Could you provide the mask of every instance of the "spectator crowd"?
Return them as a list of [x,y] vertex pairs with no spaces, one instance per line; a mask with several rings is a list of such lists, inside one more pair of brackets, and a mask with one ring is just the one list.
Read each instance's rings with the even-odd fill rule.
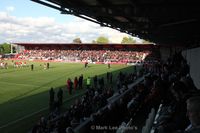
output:
[[144,51],[142,52],[136,51],[122,50],[124,51],[114,50],[77,50],[72,49],[64,50],[45,50],[39,49],[37,50],[24,50],[23,52],[18,54],[17,57],[19,59],[23,59],[30,60],[28,59],[47,60],[53,60],[64,61],[79,62],[83,62],[87,61],[92,62],[103,62],[103,63],[107,62],[111,62],[130,63],[136,61],[140,61],[144,60],[146,56],[150,54],[150,51]]
[[[74,102],[65,113],[60,113],[59,109],[62,102],[61,98],[63,93],[59,93],[60,99],[56,104],[52,104],[55,100],[50,96],[51,105],[54,105],[48,118],[42,117],[33,128],[32,132],[36,133],[40,132],[45,133],[60,133],[73,132],[74,129],[88,119],[92,117],[92,122],[89,124],[97,125],[101,124],[106,125],[125,123],[130,126],[133,124],[137,125],[141,119],[135,119],[137,115],[141,112],[148,112],[153,108],[157,110],[162,103],[162,107],[159,112],[159,116],[153,124],[154,133],[200,133],[200,92],[195,86],[192,79],[189,74],[189,67],[186,61],[182,56],[181,53],[175,53],[175,55],[171,57],[165,62],[160,61],[154,62],[148,66],[144,65],[140,72],[141,73],[119,73],[115,82],[117,88],[108,87],[105,83],[112,83],[112,73],[106,73],[106,79],[95,76],[92,78],[88,76],[86,91],[83,96]],[[142,73],[148,73],[150,74],[144,77],[144,82],[139,83],[131,89],[127,86],[135,81],[135,79]],[[69,85],[69,95],[70,93],[70,88],[79,88],[78,77],[73,80],[76,85]],[[141,129],[134,128],[135,132],[141,132]],[[92,130],[86,126],[88,132],[95,132]],[[132,90],[125,94],[123,93],[128,90]],[[91,85],[91,80],[93,80],[93,85]],[[143,113],[143,117],[147,114]],[[119,98],[119,100],[112,100]],[[114,103],[111,101],[117,101]],[[123,132],[127,132],[124,129]]]

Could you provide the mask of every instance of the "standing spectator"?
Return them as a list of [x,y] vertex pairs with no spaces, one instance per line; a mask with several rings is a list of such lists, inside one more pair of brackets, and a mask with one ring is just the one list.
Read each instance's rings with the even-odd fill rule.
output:
[[34,66],[35,65],[31,64],[31,71],[35,70],[34,69]]
[[58,101],[61,106],[63,102],[63,91],[60,87],[57,94]]
[[86,81],[87,89],[90,89],[91,83],[91,78],[89,76]]
[[68,78],[66,82],[67,89],[69,90],[70,84],[70,78]]
[[76,76],[74,79],[74,90],[76,90],[78,85],[78,80]]
[[85,64],[85,68],[89,67],[88,66],[88,62],[86,60]]
[[47,69],[49,69],[49,63],[47,63]]
[[109,83],[110,76],[110,72],[107,72],[106,79],[107,77],[107,83]]
[[82,76],[80,76],[78,81],[79,85],[79,89],[83,89],[83,74],[80,75]]
[[113,76],[111,71],[110,76],[110,82],[112,85],[112,81],[113,79],[112,78]]
[[102,89],[104,89],[105,81],[104,83],[104,78],[103,76],[101,80],[103,81],[101,81],[102,83]]
[[43,66],[45,70],[46,68],[47,70],[47,64],[45,62]]
[[138,66],[134,65],[134,73],[137,73],[137,67]]
[[110,69],[111,65],[110,67],[110,63],[108,63],[108,69]]
[[117,79],[117,83],[116,84],[117,90],[120,90],[121,88],[121,83],[119,79]]
[[53,108],[54,100],[54,95],[55,93],[52,87],[49,92],[50,98],[49,104],[50,106],[50,110],[54,109]]
[[40,119],[37,124],[36,123],[32,129],[31,133],[38,133],[42,132],[42,130],[41,132],[42,128],[40,123]]
[[101,91],[104,87],[104,78],[103,77],[99,79],[99,84]]
[[93,79],[94,83],[94,87],[96,90],[97,86],[97,84],[98,78],[97,80],[97,75],[95,75]]
[[70,96],[72,93],[72,84],[73,84],[70,78],[68,78],[67,82],[67,86],[69,94]]

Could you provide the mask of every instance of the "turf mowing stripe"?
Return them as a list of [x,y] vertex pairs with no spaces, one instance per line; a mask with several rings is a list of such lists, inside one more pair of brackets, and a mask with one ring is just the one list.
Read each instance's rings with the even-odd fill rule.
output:
[[[46,86],[57,80],[56,81],[66,76],[66,75],[70,75],[73,74],[74,72],[72,72],[68,74],[65,74],[55,79],[52,80],[40,86],[35,86],[36,88],[32,89],[32,90],[30,90],[29,92],[27,92],[19,96],[17,96],[13,98],[8,101],[14,101],[15,99],[18,99],[18,98],[26,95],[35,91],[37,91],[38,89],[40,89],[40,88],[47,88]],[[82,70],[82,68],[81,69],[78,69],[79,71],[75,71],[78,72]],[[50,88],[48,87],[48,88]],[[1,82],[1,81],[0,81]]]
[[[16,123],[30,117],[43,111],[47,110],[49,107],[44,107],[46,108],[43,108],[38,111],[37,111],[25,116],[13,121],[1,126],[0,125],[0,129],[7,127]],[[64,102],[66,102],[72,99],[81,95],[85,93],[85,91],[79,94],[75,95],[68,99],[65,99]]]
[[37,85],[24,84],[12,83],[8,82],[0,81],[0,83],[4,83],[9,85],[10,84],[23,86],[36,87],[41,87]]

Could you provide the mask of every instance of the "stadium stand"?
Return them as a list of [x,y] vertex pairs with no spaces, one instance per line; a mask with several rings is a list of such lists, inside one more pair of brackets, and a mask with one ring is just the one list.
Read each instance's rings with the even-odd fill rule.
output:
[[[85,130],[85,126],[92,122],[98,121],[98,116],[103,114],[112,108],[113,104],[126,95],[130,92],[130,89],[122,87],[117,93],[120,93],[121,95],[112,97],[114,93],[110,90],[105,90],[104,88],[102,92],[102,90],[96,90],[92,89],[88,90],[82,98],[78,99],[77,100],[74,105],[70,105],[72,106],[64,114],[60,114],[57,109],[50,114],[48,118],[46,118],[42,117],[32,130],[32,132],[38,131],[47,132],[51,132],[55,131],[59,132],[63,132],[70,127],[76,131]],[[128,86],[130,87],[134,86],[143,80],[141,78],[134,83],[130,85]],[[122,72],[121,75],[125,75]],[[88,102],[92,100],[94,102]],[[125,76],[128,77],[130,76]]]
[[[105,45],[85,44],[81,45],[75,44],[63,44],[63,46],[60,46],[60,44],[29,44],[15,43],[18,45],[24,48],[24,50],[21,50],[16,56],[17,59],[36,60],[47,60],[56,61],[77,62],[82,62],[97,63],[95,64],[102,63],[112,63],[110,64],[118,63],[125,64],[142,65],[146,57],[151,54],[153,49],[154,50],[158,48],[158,47],[153,45],[153,44],[140,45],[116,44],[103,44]],[[153,60],[158,57],[155,56],[155,58],[150,58],[147,60]],[[152,57],[155,55],[151,56]]]
[[[121,122],[126,116],[132,125],[140,123],[141,124],[136,126],[146,125],[142,132],[149,132],[149,130],[152,126],[151,132],[166,133],[176,132],[177,129],[184,130],[189,123],[185,115],[186,108],[185,103],[188,98],[195,96],[199,96],[199,91],[194,85],[190,74],[192,74],[199,86],[199,75],[195,74],[199,72],[198,62],[199,49],[195,49],[187,50],[185,58],[192,62],[189,67],[181,56],[175,52],[175,56],[171,56],[172,52],[178,50],[173,46],[180,44],[186,48],[190,48],[199,46],[199,40],[200,36],[199,31],[199,6],[198,1],[193,0],[191,1],[182,1],[178,0],[170,1],[151,1],[146,0],[140,1],[135,1],[125,0],[121,1],[117,0],[113,1],[87,0],[80,2],[72,0],[67,1],[51,0],[48,1],[32,0],[43,5],[56,9],[64,13],[72,14],[99,24],[102,26],[107,26],[132,35],[138,35],[141,37],[155,41],[164,45],[168,45],[169,47],[168,57],[170,56],[165,62],[151,61],[144,65],[146,69],[144,70],[150,72],[150,75],[144,78],[143,87],[134,89],[138,93],[128,93],[127,99],[119,99],[120,107],[118,107],[121,115],[112,114],[116,109],[112,112],[109,110],[114,109],[113,105],[106,106],[105,110],[99,110],[97,116],[92,115],[91,120],[93,121],[99,117],[106,120],[110,119],[109,115],[113,116],[117,117]],[[88,56],[93,55],[94,51],[84,46],[76,45],[87,51],[82,52],[78,50],[76,52],[84,55],[81,59],[77,59],[80,61],[85,60],[85,54],[89,53]],[[134,108],[130,112],[134,111],[138,106],[138,102],[135,102],[137,98],[141,103],[141,94],[142,96],[142,104],[140,111],[135,115],[135,113],[125,113],[122,109],[129,110],[126,108]],[[41,53],[44,59],[62,59],[61,55],[50,56],[45,53]],[[25,50],[22,54],[17,56],[17,58],[30,58],[28,52],[27,57]],[[76,60],[76,55],[67,56],[67,60]],[[108,100],[111,101],[116,97],[120,97],[123,93],[115,95]],[[82,126],[88,129],[87,125],[89,118],[83,122],[86,123]],[[156,114],[155,116],[153,110],[148,117],[149,112],[152,108],[155,109]],[[122,122],[123,124],[120,123],[121,127],[126,127],[126,122]],[[98,54],[103,54],[106,52],[101,49],[95,48],[102,52]],[[143,122],[137,121],[144,116],[145,118]],[[32,51],[31,47],[36,47],[29,45],[32,54],[38,58]],[[41,125],[44,125],[44,119],[41,117]],[[57,49],[63,49],[65,46],[60,45]],[[67,128],[67,132],[73,132],[71,128]],[[139,127],[136,132],[141,132],[142,128]],[[99,61],[104,62],[105,60],[100,57]],[[193,69],[193,73],[190,73],[190,66]],[[106,110],[110,114],[104,116]],[[98,62],[98,56],[93,60]],[[57,126],[62,125],[58,123],[53,124]],[[115,47],[117,49],[121,49],[121,46]],[[124,58],[117,61],[123,62]],[[152,122],[154,115],[156,120]],[[54,51],[49,51],[50,53],[54,54]],[[74,120],[74,124],[76,125],[76,120]],[[115,55],[111,54],[110,55],[115,57]],[[132,115],[136,117],[131,118]],[[126,87],[121,90],[125,90]],[[144,94],[147,97],[143,97]],[[107,127],[103,127],[104,130]],[[119,132],[125,132],[120,130]]]

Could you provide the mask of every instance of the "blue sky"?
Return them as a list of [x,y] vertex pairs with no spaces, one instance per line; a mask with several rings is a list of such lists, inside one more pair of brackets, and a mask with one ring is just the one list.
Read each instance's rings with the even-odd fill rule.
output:
[[75,17],[71,15],[66,15],[60,14],[60,12],[59,11],[52,8],[50,8],[46,6],[44,6],[35,2],[33,2],[29,0],[0,0],[0,11],[8,11],[7,7],[14,7],[14,11],[11,11],[10,14],[15,16],[18,17],[32,17],[36,18],[41,16],[57,18],[55,19],[60,22],[64,22],[69,21],[74,19]]
[[7,42],[36,42],[57,43],[55,42],[62,43],[71,43],[74,38],[80,37],[83,43],[90,43],[98,37],[103,36],[108,37],[111,43],[120,43],[123,37],[128,35],[112,29],[106,27],[102,27],[99,25],[82,19],[71,15],[62,15],[59,11],[28,0],[0,0],[0,43]]

